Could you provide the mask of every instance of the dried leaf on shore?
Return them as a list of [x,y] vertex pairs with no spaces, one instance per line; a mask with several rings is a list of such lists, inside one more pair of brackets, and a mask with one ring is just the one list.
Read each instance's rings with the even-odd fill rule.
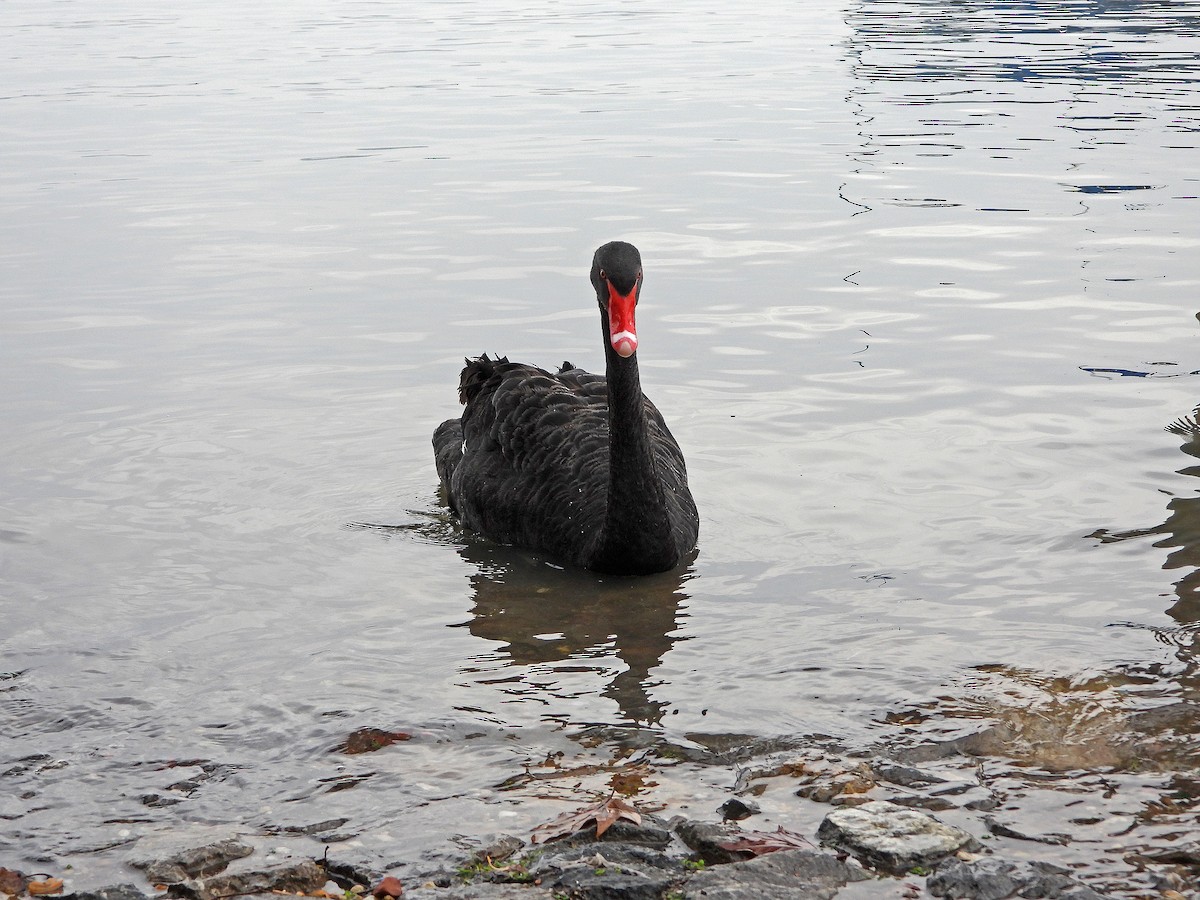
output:
[[811,849],[815,846],[805,836],[785,830],[781,825],[774,833],[756,832],[745,832],[738,840],[720,843],[719,847],[732,852],[746,852],[755,857],[769,853],[786,850],[801,849]]
[[17,896],[25,891],[28,880],[21,871],[0,867],[0,893]]
[[574,833],[584,828],[594,820],[596,824],[596,837],[600,838],[617,820],[623,818],[640,825],[641,817],[635,808],[621,800],[614,797],[595,805],[564,813],[553,820],[534,829],[531,839],[533,843],[548,842]]
[[30,881],[27,886],[28,893],[33,896],[41,896],[61,893],[65,884],[61,878],[48,878],[40,881]]
[[387,876],[381,880],[379,884],[372,891],[374,897],[380,900],[384,900],[384,898],[399,898],[403,893],[403,888],[401,882],[393,876]]

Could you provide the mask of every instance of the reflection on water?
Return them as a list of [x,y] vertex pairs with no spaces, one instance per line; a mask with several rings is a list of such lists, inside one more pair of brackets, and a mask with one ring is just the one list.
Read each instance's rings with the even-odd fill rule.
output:
[[[1074,205],[1086,211],[1090,200],[1144,193],[1148,204],[1162,203],[1167,185],[1153,177],[1184,165],[1170,155],[1191,149],[1200,121],[1190,96],[1200,77],[1200,61],[1192,47],[1200,35],[1200,17],[1191,6],[1168,2],[1020,3],[885,2],[851,3],[845,18],[853,33],[847,44],[855,77],[846,98],[855,110],[863,143],[857,157],[861,165],[843,196],[862,211],[883,205],[927,209],[973,208],[990,214],[1029,213],[1039,217],[1059,212],[1044,194],[1050,189],[1084,196]],[[1140,134],[1162,134],[1163,165],[1145,166],[1134,156],[1115,163],[1121,148],[1138,146]],[[958,158],[973,166],[969,177],[935,162]],[[1094,152],[1102,147],[1111,155],[1099,165]],[[1137,174],[1147,180],[1119,180]]]
[[[1200,497],[1174,497],[1167,503],[1168,517],[1162,524],[1152,527],[1114,531],[1107,528],[1098,529],[1088,536],[1110,543],[1151,536],[1165,536],[1153,543],[1153,547],[1171,549],[1163,564],[1163,570],[1190,569],[1173,585],[1177,601],[1166,611],[1183,626],[1176,642],[1190,644],[1196,626],[1200,626]],[[1182,452],[1200,460],[1200,406],[1192,414],[1181,417],[1167,426],[1165,430],[1186,439],[1181,446]],[[1200,463],[1176,470],[1180,475],[1200,477]]]
[[853,3],[847,18],[856,33],[856,77],[870,82],[913,77],[931,81],[952,81],[967,85],[988,80],[1005,80],[1025,83],[1047,81],[1133,81],[1178,84],[1200,81],[1200,60],[1185,43],[1173,44],[1170,38],[1193,39],[1200,37],[1200,13],[1169,0],[1096,0],[1079,4],[1050,0],[1009,4],[975,0],[947,3],[936,0]]
[[477,655],[461,670],[482,685],[495,685],[508,703],[531,702],[547,708],[547,718],[582,724],[568,710],[576,690],[559,677],[566,673],[593,672],[604,682],[597,694],[615,704],[618,724],[659,725],[671,701],[651,697],[653,689],[663,684],[650,676],[676,642],[687,638],[680,634],[682,611],[689,597],[683,587],[694,575],[695,552],[678,570],[639,578],[606,576],[554,564],[535,554],[494,543],[478,535],[463,531],[448,518],[430,524],[396,526],[359,525],[386,535],[420,534],[424,539],[453,544],[470,569],[470,619],[449,627],[465,628],[476,637],[499,645]]
[[[562,569],[512,550],[485,545],[481,540],[467,540],[459,552],[476,570],[470,579],[473,592],[471,618],[465,625],[474,636],[501,644],[492,653],[525,671],[512,677],[498,671],[479,681],[500,684],[510,702],[533,701],[555,711],[548,714],[570,720],[570,713],[551,701],[571,699],[556,682],[555,672],[593,665],[606,681],[599,695],[616,703],[621,722],[659,724],[670,701],[653,698],[651,673],[678,639],[680,607],[688,598],[682,588],[691,574],[668,573],[644,578],[600,578],[586,572]],[[614,656],[625,668],[609,677]]]
[[1160,369],[1135,370],[1129,369],[1094,367],[1081,365],[1080,370],[1099,377],[1109,376],[1150,378],[1163,377],[1176,377],[1192,375],[1200,375],[1200,370],[1186,371],[1180,371],[1177,363],[1149,363],[1148,366],[1160,366]]

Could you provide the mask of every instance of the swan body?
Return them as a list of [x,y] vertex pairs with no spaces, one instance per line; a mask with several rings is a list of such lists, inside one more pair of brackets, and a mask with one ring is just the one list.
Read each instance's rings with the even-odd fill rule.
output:
[[695,548],[699,517],[688,486],[683,454],[656,407],[642,394],[637,363],[637,337],[634,313],[642,282],[641,254],[631,244],[613,241],[597,249],[591,271],[603,327],[607,375],[595,375],[566,363],[556,372],[485,355],[465,361],[458,394],[464,408],[461,417],[441,423],[433,437],[436,467],[449,505],[467,527],[501,543],[539,551],[564,562],[603,573],[638,575],[673,569]]

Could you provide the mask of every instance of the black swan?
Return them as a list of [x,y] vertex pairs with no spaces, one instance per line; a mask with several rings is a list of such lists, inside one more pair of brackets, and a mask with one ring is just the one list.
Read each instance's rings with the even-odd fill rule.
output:
[[642,286],[641,255],[632,244],[616,241],[601,246],[595,253],[590,275],[600,309],[606,361],[605,378],[564,363],[557,373],[487,355],[465,361],[459,388],[462,416],[440,424],[433,436],[436,466],[450,506],[467,527],[501,543],[531,549],[584,568],[609,574],[638,575],[671,570],[695,548],[699,515],[688,487],[684,457],[658,410],[642,393],[638,371],[635,308]]

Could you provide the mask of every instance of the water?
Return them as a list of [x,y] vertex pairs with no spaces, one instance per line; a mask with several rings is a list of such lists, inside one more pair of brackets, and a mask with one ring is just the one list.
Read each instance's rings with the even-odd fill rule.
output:
[[[1053,850],[1107,891],[1146,888],[1123,854],[1195,827],[1197,564],[1196,320],[1200,6],[1188,2],[990,5],[931,2],[767,4],[750,17],[724,5],[434,3],[409,12],[378,2],[219,4],[189,11],[13,0],[0,9],[0,169],[2,630],[0,634],[0,864],[70,873],[77,888],[131,879],[124,864],[173,834],[236,831],[319,855],[320,842],[279,832],[341,817],[336,854],[381,865],[415,860],[457,833],[526,832],[620,771],[648,781],[635,800],[708,816],[735,781],[733,761],[802,751],[819,735],[848,751],[924,743],[1003,722],[1018,735],[987,762],[1029,830],[1069,832],[1082,843]],[[699,554],[685,571],[633,582],[561,571],[458,532],[439,507],[428,436],[453,412],[460,358],[486,350],[541,364],[602,365],[586,271],[595,245],[618,236],[640,245],[647,266],[640,355],[645,385],[684,447],[703,524]],[[1064,791],[1085,790],[1101,775],[1122,788],[1093,829],[1064,824]],[[333,751],[362,726],[411,732],[413,740],[357,757]],[[762,828],[819,822],[782,787],[765,796]],[[1156,707],[1180,711],[1168,729],[1136,717]],[[673,747],[708,762],[671,765]]]

